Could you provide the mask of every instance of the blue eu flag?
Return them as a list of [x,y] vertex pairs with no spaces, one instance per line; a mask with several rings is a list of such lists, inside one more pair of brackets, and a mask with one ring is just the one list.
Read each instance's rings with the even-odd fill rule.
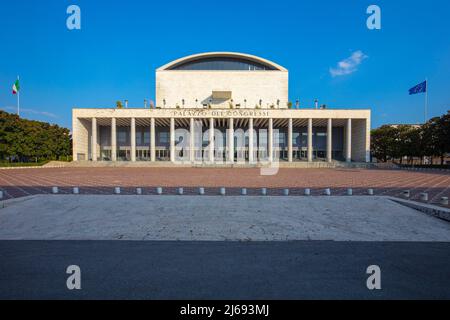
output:
[[427,81],[425,81],[417,85],[409,90],[409,95],[415,95],[413,94],[423,93],[427,92]]

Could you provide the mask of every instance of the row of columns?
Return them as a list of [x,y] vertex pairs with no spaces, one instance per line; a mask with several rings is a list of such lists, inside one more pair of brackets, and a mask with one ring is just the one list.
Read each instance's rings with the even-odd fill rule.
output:
[[[229,127],[227,140],[228,148],[227,160],[231,162],[234,162],[234,118],[229,119]],[[346,130],[345,135],[346,139],[345,148],[345,158],[347,162],[351,162],[352,119],[347,119]],[[117,161],[117,145],[116,118],[112,118],[111,125],[111,161]],[[150,157],[152,162],[156,162],[156,156],[155,149],[156,145],[155,140],[155,119],[151,117],[150,130]],[[170,161],[175,163],[175,118],[170,118]],[[308,121],[308,126],[307,157],[309,162],[313,162],[313,142],[312,137],[313,125],[311,117]],[[136,119],[131,117],[131,161],[136,162]],[[209,124],[210,128],[209,133],[209,161],[214,163],[214,118],[209,118]],[[97,119],[92,117],[92,160],[97,162]],[[249,118],[249,162],[254,163],[254,133],[253,118]],[[328,119],[327,124],[327,161],[332,162],[332,119]],[[293,120],[291,117],[288,121],[288,161],[293,162],[293,145],[292,141],[293,135]],[[273,162],[273,119],[270,117],[268,127],[268,146],[269,162]],[[190,120],[190,146],[194,146],[194,127],[195,121],[192,117]],[[189,158],[192,163],[195,159],[194,148],[190,148]]]

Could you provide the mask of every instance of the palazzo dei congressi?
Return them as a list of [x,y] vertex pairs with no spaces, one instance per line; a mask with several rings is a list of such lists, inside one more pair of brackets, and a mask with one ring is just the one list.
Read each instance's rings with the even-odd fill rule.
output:
[[223,52],[215,52],[189,56],[169,63],[156,70],[156,99],[155,106],[136,108],[73,109],[73,161],[170,161],[174,163],[244,163],[256,164],[277,161],[293,162],[302,161],[309,162],[318,161],[327,162],[338,161],[370,162],[370,110],[361,110],[314,108],[293,108],[288,99],[288,70],[277,64],[259,57],[246,54]]

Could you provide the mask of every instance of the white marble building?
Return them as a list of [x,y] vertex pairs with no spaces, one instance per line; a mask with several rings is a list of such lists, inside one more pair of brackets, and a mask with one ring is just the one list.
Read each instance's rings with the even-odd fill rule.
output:
[[193,55],[172,62],[156,70],[156,108],[135,108],[73,109],[73,161],[170,161],[176,163],[192,163],[205,162],[211,164],[244,162],[253,164],[277,161],[293,162],[298,161],[345,161],[368,162],[370,153],[370,110],[290,108],[288,100],[288,70],[268,60],[245,54],[221,52]]

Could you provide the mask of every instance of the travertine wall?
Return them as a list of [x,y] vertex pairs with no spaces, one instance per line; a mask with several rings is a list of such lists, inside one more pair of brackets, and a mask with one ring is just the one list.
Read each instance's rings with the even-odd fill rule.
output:
[[[368,123],[368,119],[353,119],[352,122],[352,160],[359,162],[369,162],[370,158],[370,130],[367,130]],[[370,121],[369,124],[370,127]]]
[[[242,105],[239,108],[255,108],[262,99],[261,108],[269,108],[273,105],[276,108],[287,108],[288,98],[288,71],[178,71],[156,71],[156,105],[159,107],[176,108],[177,104],[181,108],[183,107],[182,100],[186,101],[184,107],[189,108],[202,107],[202,104],[210,104],[211,95],[213,91],[231,91],[233,103]],[[211,104],[213,108],[229,108],[230,100],[213,100]],[[167,101],[165,106],[163,100]]]
[[[73,124],[72,130],[73,144],[73,161],[83,160],[88,160],[90,155],[91,133],[91,121],[84,119],[79,118],[75,116],[75,110],[73,110],[73,120],[72,118]],[[84,155],[84,159],[83,158],[82,154]]]
[[191,118],[200,119],[219,118],[224,119],[233,118],[237,119],[239,118],[284,119],[292,118],[293,119],[306,119],[310,118],[315,119],[365,119],[369,120],[368,127],[370,127],[370,120],[371,112],[367,109],[299,109],[277,110],[267,110],[263,109],[259,110],[225,109],[216,110],[194,109],[155,109],[133,108],[124,109],[110,108],[75,108],[72,113],[74,124],[76,118],[81,119],[103,118],[108,119],[114,118],[121,119],[130,119],[131,117],[140,118],[162,118],[166,119],[173,118],[183,118],[187,119]]

